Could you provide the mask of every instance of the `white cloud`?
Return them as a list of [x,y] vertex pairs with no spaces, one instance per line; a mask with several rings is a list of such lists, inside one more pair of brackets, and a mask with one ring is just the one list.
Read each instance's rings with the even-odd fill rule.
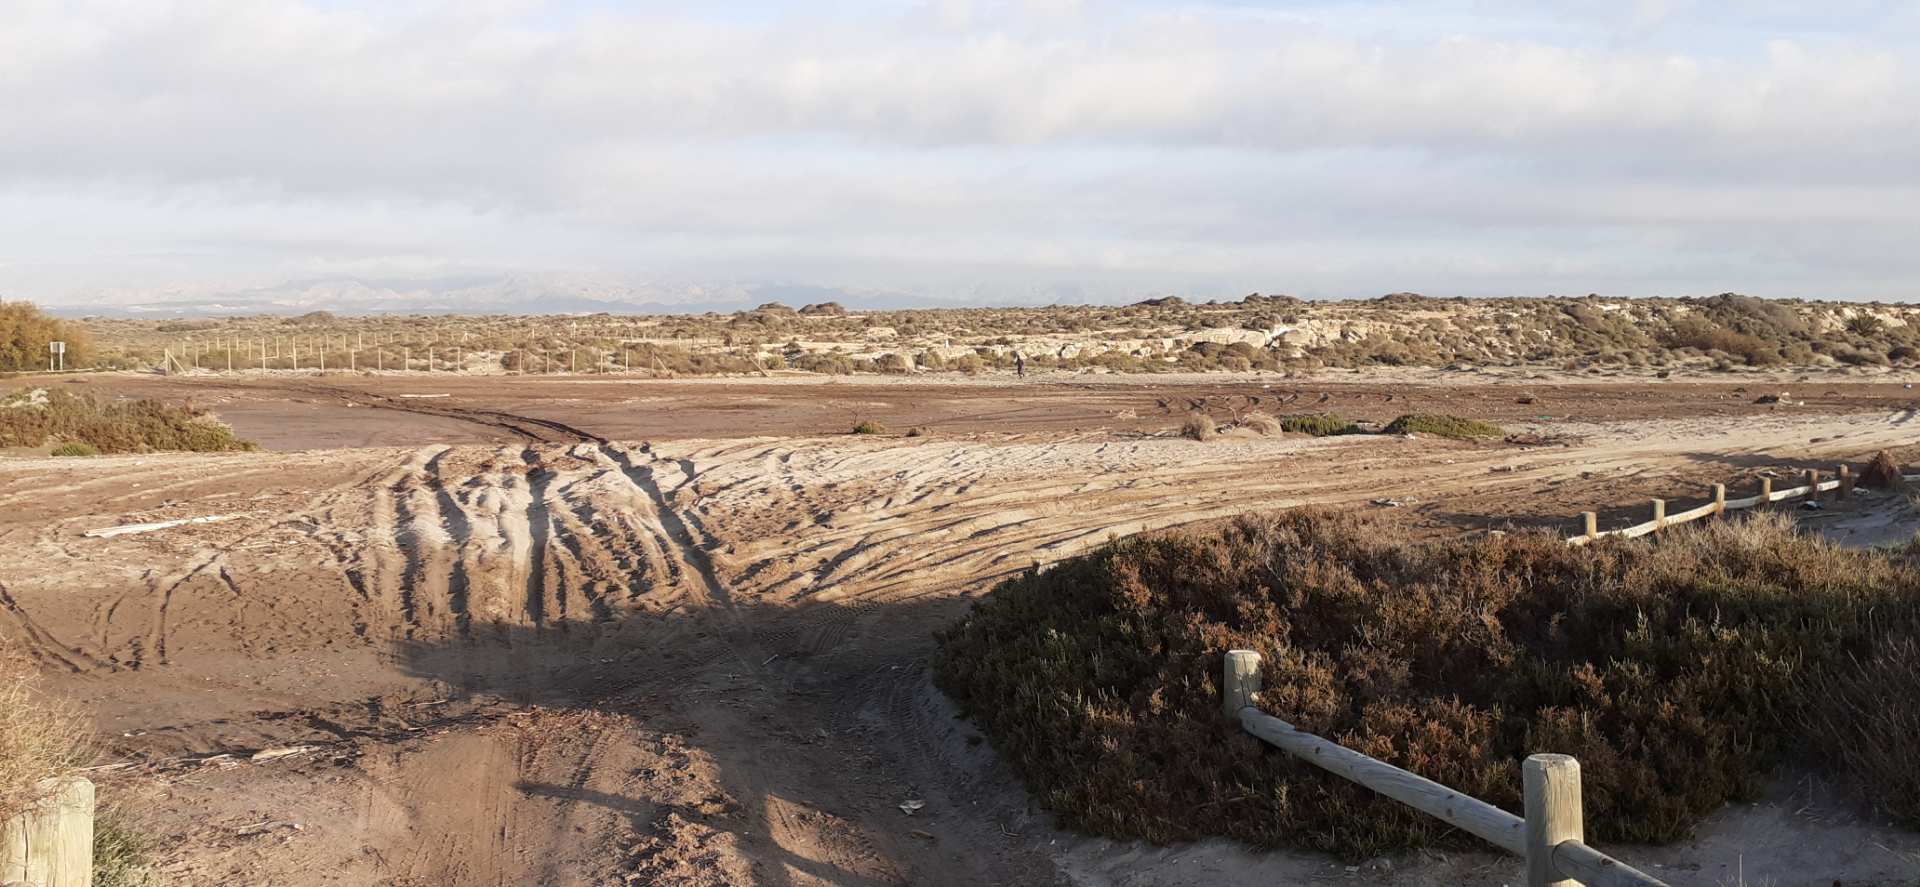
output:
[[[1528,291],[1562,286],[1579,272],[1632,291],[1698,285],[1767,291],[1841,280],[1847,294],[1889,296],[1911,290],[1916,269],[1898,256],[1837,268],[1817,248],[1919,231],[1920,104],[1911,62],[1913,19],[1842,1],[1816,31],[1789,5],[1758,5],[1743,19],[1683,2],[1570,3],[1559,17],[1488,4],[1294,4],[1277,13],[1248,7],[942,2],[883,13],[822,7],[818,14],[567,10],[527,1],[353,6],[270,0],[137,2],[24,0],[0,8],[0,285],[56,299],[86,292],[101,275],[135,283],[155,268],[128,255],[194,255],[166,266],[167,279],[268,278],[312,268],[598,269],[736,280],[742,275],[925,286],[950,269],[952,291],[1021,291],[1021,280],[1086,279],[1121,297],[1129,279],[1223,289]],[[1743,246],[1761,243],[1800,263],[1759,278]]]

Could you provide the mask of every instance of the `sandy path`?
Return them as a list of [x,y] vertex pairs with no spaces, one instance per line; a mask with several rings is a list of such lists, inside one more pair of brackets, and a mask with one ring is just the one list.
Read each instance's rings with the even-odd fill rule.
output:
[[[1131,533],[1264,508],[1413,496],[1438,508],[1493,514],[1554,488],[1562,515],[1579,510],[1568,490],[1591,496],[1756,460],[1847,458],[1913,440],[1912,412],[1877,412],[1577,427],[1569,445],[1522,447],[1374,437],[1188,440],[1103,433],[938,437],[520,443],[224,456],[9,462],[0,490],[0,640],[35,657],[64,690],[98,705],[117,754],[163,763],[123,784],[180,843],[174,863],[187,882],[477,883],[1045,884],[1114,878],[1093,860],[1060,855],[1042,818],[1011,793],[924,682],[929,635],[1000,577]],[[186,764],[181,758],[295,742],[320,749],[275,765]],[[108,539],[84,538],[84,529],[211,513],[240,514],[231,521]],[[259,819],[301,821],[301,830],[242,833]],[[911,818],[896,807],[909,798],[929,805]]]

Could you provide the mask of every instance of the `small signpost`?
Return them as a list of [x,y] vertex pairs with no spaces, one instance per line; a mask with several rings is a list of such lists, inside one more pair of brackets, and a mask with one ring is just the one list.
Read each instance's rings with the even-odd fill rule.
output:
[[64,355],[67,344],[63,341],[53,341],[48,343],[50,351],[49,366],[50,371],[59,370],[64,370]]

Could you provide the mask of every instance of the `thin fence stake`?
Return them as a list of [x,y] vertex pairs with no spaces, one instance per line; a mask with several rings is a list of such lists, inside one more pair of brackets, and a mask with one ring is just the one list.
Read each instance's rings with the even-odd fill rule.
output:
[[1666,524],[1666,502],[1662,499],[1656,498],[1651,500],[1652,510],[1652,521],[1655,525],[1656,530],[1665,528]]
[[1854,482],[1850,465],[1846,464],[1836,466],[1836,473],[1840,482],[1837,493],[1838,497],[1843,498],[1851,496]]
[[1720,483],[1712,484],[1714,509],[1713,513],[1717,516],[1723,516],[1726,511],[1726,486]]
[[1762,506],[1769,504],[1773,501],[1773,478],[1764,476],[1761,480],[1761,486],[1760,493]]
[[1586,539],[1592,540],[1598,538],[1597,521],[1597,512],[1588,511],[1582,513],[1583,525],[1583,534]]
[[1805,483],[1808,488],[1807,499],[1811,502],[1817,502],[1820,498],[1818,487],[1818,478],[1819,474],[1816,469],[1808,469],[1805,473]]

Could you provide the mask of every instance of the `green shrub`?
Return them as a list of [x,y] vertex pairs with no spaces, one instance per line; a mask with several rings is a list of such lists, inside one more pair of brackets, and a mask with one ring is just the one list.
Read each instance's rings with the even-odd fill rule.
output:
[[1310,414],[1282,417],[1279,421],[1281,429],[1286,432],[1322,436],[1349,434],[1357,431],[1357,427],[1353,421],[1332,414]]
[[851,431],[852,434],[861,435],[875,435],[884,433],[884,427],[879,423],[869,420],[862,420],[855,425]]
[[[1729,800],[1754,798],[1770,769],[1800,740],[1810,705],[1796,688],[1872,655],[1876,634],[1920,622],[1920,572],[1884,553],[1843,550],[1800,535],[1779,515],[1679,530],[1660,540],[1612,540],[1577,548],[1546,534],[1516,534],[1408,545],[1361,517],[1301,511],[1240,518],[1216,529],[1135,537],[1005,582],[941,637],[935,677],[1042,801],[1070,827],[1120,838],[1162,842],[1224,836],[1264,846],[1297,846],[1361,857],[1405,846],[1472,842],[1438,821],[1293,759],[1245,735],[1219,712],[1218,678],[1225,650],[1244,647],[1264,654],[1261,708],[1298,726],[1506,809],[1520,809],[1520,759],[1539,750],[1572,754],[1582,761],[1590,838],[1598,842],[1672,841]],[[1848,741],[1896,742],[1880,759],[1897,763],[1920,708],[1920,692],[1880,699],[1904,713],[1865,725]],[[1917,790],[1908,778],[1899,790],[1908,804]]]
[[1385,427],[1384,432],[1390,434],[1401,434],[1416,433],[1463,440],[1470,440],[1505,437],[1505,431],[1499,426],[1485,422],[1451,415],[1429,414],[1407,414],[1395,419]]
[[76,442],[63,444],[53,448],[50,452],[51,457],[87,457],[99,455],[99,449],[89,444]]
[[53,439],[91,446],[99,453],[134,453],[156,451],[214,452],[256,449],[255,444],[237,438],[209,412],[152,400],[112,401],[55,390],[20,394],[0,403],[0,446],[38,447]]

